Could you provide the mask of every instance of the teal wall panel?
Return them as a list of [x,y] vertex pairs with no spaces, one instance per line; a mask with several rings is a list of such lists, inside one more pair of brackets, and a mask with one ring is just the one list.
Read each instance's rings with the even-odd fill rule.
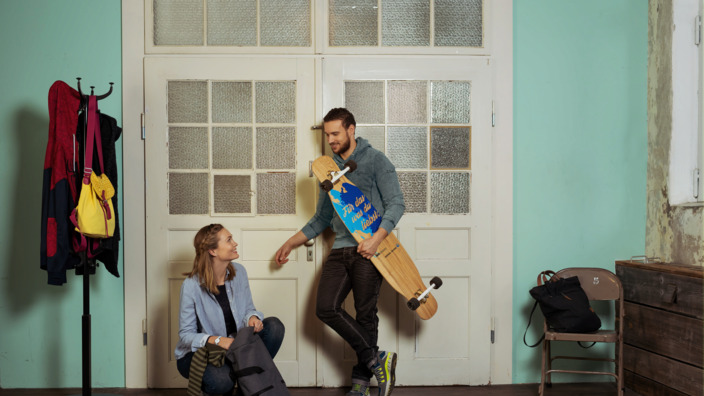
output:
[[[117,0],[100,1],[80,0],[0,1],[0,64],[2,93],[0,99],[0,177],[3,185],[0,194],[0,388],[81,387],[81,320],[83,299],[82,278],[69,271],[67,285],[48,286],[46,272],[40,269],[40,222],[43,166],[48,136],[48,90],[55,80],[62,80],[76,88],[76,77],[81,77],[85,94],[95,84],[97,95],[106,92],[111,81],[116,85],[112,95],[99,103],[101,110],[121,121],[121,2]],[[92,325],[92,382],[94,387],[124,386],[124,338],[123,281],[111,275],[101,266],[90,282]],[[118,166],[121,170],[121,139],[117,143]]]
[[[540,271],[576,266],[600,267],[614,270],[614,261],[645,253],[647,139],[646,110],[647,62],[647,0],[600,0],[578,1],[550,0],[530,1],[514,0],[514,240],[513,373],[514,383],[540,382],[540,349],[525,347],[522,338],[533,301],[528,292]],[[542,316],[537,312],[528,340],[536,340],[540,337]],[[555,381],[575,381],[575,375],[555,376]],[[608,378],[589,377],[579,379],[604,381]]]

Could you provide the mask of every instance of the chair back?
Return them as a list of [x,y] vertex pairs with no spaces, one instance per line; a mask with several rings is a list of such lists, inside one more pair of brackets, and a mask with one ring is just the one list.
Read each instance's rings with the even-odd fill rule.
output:
[[577,276],[583,289],[590,300],[622,300],[622,288],[620,280],[614,273],[608,270],[600,268],[567,268],[557,272],[556,275],[562,278]]

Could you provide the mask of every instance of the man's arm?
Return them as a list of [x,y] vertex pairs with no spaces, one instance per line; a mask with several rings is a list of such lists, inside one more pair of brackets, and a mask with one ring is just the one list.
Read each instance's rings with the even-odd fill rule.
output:
[[393,229],[402,216],[405,210],[405,205],[397,174],[393,165],[385,155],[381,154],[375,160],[376,184],[381,196],[384,208],[384,214],[378,229],[371,238],[365,240],[360,243],[357,250],[363,257],[370,259],[376,252],[379,245]]
[[298,247],[310,239],[314,238],[324,230],[329,227],[333,217],[333,206],[327,193],[320,191],[315,214],[304,227],[285,242],[277,251],[275,255],[275,261],[279,266],[288,262],[288,256],[292,250]]

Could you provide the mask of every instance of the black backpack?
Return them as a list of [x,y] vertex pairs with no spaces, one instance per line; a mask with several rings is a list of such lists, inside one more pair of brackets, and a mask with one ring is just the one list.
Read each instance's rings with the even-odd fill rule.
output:
[[251,396],[291,396],[283,379],[261,338],[255,335],[252,327],[245,327],[237,332],[233,342],[226,353],[226,358],[232,362],[233,372],[238,382],[238,395]]

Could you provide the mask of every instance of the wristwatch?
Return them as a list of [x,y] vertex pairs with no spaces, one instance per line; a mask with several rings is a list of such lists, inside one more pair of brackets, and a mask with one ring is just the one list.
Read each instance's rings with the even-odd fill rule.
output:
[[221,336],[219,336],[215,339],[214,343],[215,345],[219,345],[220,339],[221,341]]

